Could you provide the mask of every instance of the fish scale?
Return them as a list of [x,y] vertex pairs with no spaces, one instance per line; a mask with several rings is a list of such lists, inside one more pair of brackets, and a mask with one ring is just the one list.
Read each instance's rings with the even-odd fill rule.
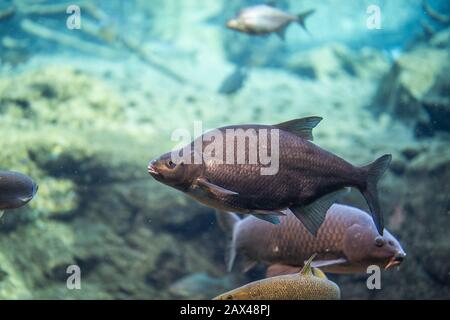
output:
[[[228,197],[222,200],[234,208],[274,210],[287,208],[291,203],[311,203],[311,198],[320,193],[324,193],[320,190],[325,183],[327,190],[337,190],[348,185],[356,185],[360,182],[352,177],[361,177],[359,170],[343,160],[288,132],[280,131],[279,139],[280,143],[280,165],[278,173],[273,176],[269,175],[265,176],[260,174],[261,164],[228,165],[218,164],[205,165],[205,177],[211,182],[229,190],[239,193],[240,197]],[[270,130],[275,128],[268,126],[252,126],[256,130],[264,129]],[[225,134],[225,129],[235,129],[243,127],[231,126],[219,129]],[[248,145],[245,150],[246,155],[249,151]],[[224,151],[226,148],[226,141],[224,141]],[[268,152],[272,152],[269,144]],[[331,166],[332,170],[327,169]]]
[[[340,248],[341,246],[343,231],[339,226],[339,222],[335,223],[330,218],[328,224],[324,226],[322,230],[326,230],[326,232],[322,231],[320,235],[318,234],[317,239],[312,239],[308,233],[300,233],[295,231],[302,227],[297,219],[291,219],[285,219],[291,227],[287,231],[280,240],[280,245],[283,249],[283,256],[289,254],[291,241],[304,244],[304,247],[296,246],[293,252],[294,260],[298,263],[302,263],[308,255],[306,252],[325,252],[327,249],[331,252],[341,252]],[[272,231],[272,236],[276,237],[278,232]],[[293,235],[295,239],[290,239],[289,235]],[[339,238],[339,232],[341,235]]]

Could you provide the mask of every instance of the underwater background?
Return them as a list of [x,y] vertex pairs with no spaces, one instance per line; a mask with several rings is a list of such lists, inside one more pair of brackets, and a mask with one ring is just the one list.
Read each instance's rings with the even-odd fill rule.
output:
[[[157,183],[147,173],[147,161],[175,147],[170,135],[179,127],[193,132],[195,121],[202,121],[204,130],[227,125],[250,123],[272,124],[311,115],[323,116],[324,120],[315,130],[315,143],[353,163],[363,165],[386,153],[393,153],[392,165],[379,184],[380,199],[387,227],[402,244],[408,258],[396,269],[382,271],[382,290],[367,290],[367,274],[328,276],[340,286],[343,299],[450,299],[450,2],[445,0],[405,0],[304,1],[287,0],[270,2],[291,14],[311,9],[317,10],[307,21],[308,33],[295,24],[289,27],[284,41],[275,35],[256,37],[227,29],[224,24],[242,8],[265,1],[225,0],[46,1],[32,0],[0,0],[0,169],[26,173],[39,183],[39,193],[26,207],[5,213],[0,222],[0,299],[209,299],[225,291],[263,276],[263,267],[243,275],[238,269],[228,275],[224,261],[226,238],[215,221],[214,210],[199,204],[181,193]],[[66,9],[70,4],[81,7],[81,29],[68,29]],[[81,290],[69,290],[66,284],[70,264],[81,268]],[[367,27],[369,5],[377,5],[381,10],[381,30]],[[364,200],[356,191],[342,201],[367,210]],[[245,66],[245,76],[228,77]],[[228,88],[222,89],[227,78]]]

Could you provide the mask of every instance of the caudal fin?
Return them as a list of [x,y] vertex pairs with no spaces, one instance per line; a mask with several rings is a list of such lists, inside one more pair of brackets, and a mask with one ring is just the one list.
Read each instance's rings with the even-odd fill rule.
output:
[[390,154],[384,155],[371,164],[362,168],[367,171],[367,178],[366,185],[365,189],[362,189],[361,191],[366,200],[372,215],[374,222],[379,234],[383,236],[384,225],[384,221],[382,213],[380,208],[377,189],[377,184],[379,180],[384,173],[388,168],[390,164],[392,157]]
[[308,32],[308,30],[306,27],[306,26],[305,22],[308,17],[314,13],[315,13],[315,9],[311,9],[311,10],[306,11],[297,15],[297,22],[304,30]]
[[227,241],[227,245],[225,255],[225,261],[227,268],[229,272],[232,270],[236,256],[236,248],[235,244],[234,231],[236,226],[240,220],[239,216],[235,213],[223,211],[216,211],[216,218],[221,229],[226,233]]

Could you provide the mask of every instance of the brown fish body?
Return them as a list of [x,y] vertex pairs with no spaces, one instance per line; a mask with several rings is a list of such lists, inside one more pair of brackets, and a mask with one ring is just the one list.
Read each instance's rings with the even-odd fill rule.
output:
[[[226,164],[206,163],[203,167],[203,175],[209,182],[231,191],[238,193],[239,197],[230,196],[210,198],[209,194],[206,200],[194,192],[191,194],[198,200],[219,209],[244,213],[250,213],[256,210],[273,211],[281,211],[295,204],[308,204],[328,193],[348,187],[361,187],[365,182],[365,171],[352,165],[344,160],[291,133],[279,130],[279,154],[280,164],[278,173],[274,175],[260,175],[261,164]],[[233,130],[238,129],[273,130],[272,126],[231,126],[218,129],[225,134],[227,129]],[[249,153],[248,145],[244,152]]]
[[349,273],[366,272],[368,266],[377,265],[383,268],[401,263],[405,256],[403,249],[397,240],[386,230],[383,237],[379,236],[372,220],[368,214],[359,209],[343,205],[334,204],[328,211],[326,218],[315,237],[311,235],[299,220],[290,213],[280,219],[280,225],[274,225],[251,216],[238,220],[230,213],[218,213],[218,218],[229,232],[232,238],[230,248],[228,268],[231,269],[235,256],[245,258],[248,267],[253,266],[257,261],[271,266],[268,271],[269,274],[283,274],[298,271],[312,254],[317,253],[316,261],[312,264],[326,272],[337,273]]
[[[148,171],[157,180],[186,193],[200,202],[216,209],[255,215],[263,219],[272,219],[273,224],[278,222],[272,218],[292,211],[302,222],[314,235],[325,217],[326,211],[336,199],[340,192],[347,187],[354,187],[361,191],[366,199],[376,222],[378,231],[382,234],[383,222],[377,198],[376,185],[380,176],[384,173],[391,159],[390,155],[383,156],[370,165],[363,167],[355,167],[346,161],[308,141],[312,139],[311,131],[320,121],[321,117],[307,117],[272,126],[266,125],[245,125],[224,127],[211,131],[220,136],[222,140],[210,139],[211,132],[206,133],[184,148],[172,153],[167,153],[150,162]],[[186,149],[191,151],[186,161],[172,161],[172,155]],[[257,154],[258,160],[264,153],[271,156],[271,164],[250,160],[252,154]],[[204,158],[212,146],[223,152],[216,158]],[[234,136],[229,134],[230,130],[246,141],[239,147]],[[277,169],[270,174],[262,174],[265,169]],[[257,138],[245,140],[250,131]],[[200,156],[200,163],[192,161],[196,156]],[[259,145],[265,135],[265,144]],[[245,161],[239,161],[243,153]]]
[[315,276],[311,271],[309,261],[299,273],[287,275],[282,275],[253,282],[223,294],[215,298],[215,300],[336,300],[340,299],[340,290],[338,286],[328,279]]

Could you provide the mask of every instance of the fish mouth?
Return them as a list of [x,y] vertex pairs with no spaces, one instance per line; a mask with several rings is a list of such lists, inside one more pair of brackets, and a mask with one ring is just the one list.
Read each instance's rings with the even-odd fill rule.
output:
[[232,29],[238,28],[237,27],[238,24],[236,20],[230,20],[226,23],[226,27]]
[[149,163],[147,170],[148,168],[148,173],[153,176],[154,175],[159,175],[159,173],[154,165],[150,164]]
[[387,264],[384,269],[386,270],[393,267],[401,264],[402,263],[406,256],[406,254],[402,252],[400,252],[393,256]]
[[33,199],[33,196],[27,196],[29,197],[25,197],[19,198],[19,199],[22,204],[26,204],[27,203]]

